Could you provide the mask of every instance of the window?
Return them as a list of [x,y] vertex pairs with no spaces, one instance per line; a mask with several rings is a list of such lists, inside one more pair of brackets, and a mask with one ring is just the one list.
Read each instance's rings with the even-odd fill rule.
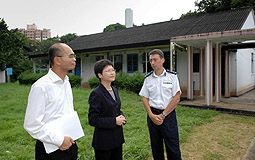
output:
[[110,59],[114,64],[114,67],[118,73],[121,69],[122,71],[123,57],[122,55],[114,55],[114,63],[113,61],[113,56],[110,56]]
[[127,72],[132,72],[130,73],[137,71],[138,69],[138,54],[128,54],[127,57]]
[[193,72],[199,72],[199,54],[193,54]]
[[254,53],[251,53],[251,72],[254,73]]
[[[146,53],[143,53],[142,57],[141,55],[141,62],[143,65],[143,73],[145,73],[146,71]],[[147,72],[148,72],[152,71],[152,69],[149,59],[149,55],[147,55]]]
[[96,56],[96,61],[103,59],[104,59],[104,56]]

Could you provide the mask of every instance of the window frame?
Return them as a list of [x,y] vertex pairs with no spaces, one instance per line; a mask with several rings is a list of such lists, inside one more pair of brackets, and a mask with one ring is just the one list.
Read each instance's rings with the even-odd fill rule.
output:
[[[135,54],[127,54],[127,71],[128,73],[132,73],[138,71],[139,70],[138,59],[138,53],[133,53]],[[129,57],[132,57],[132,60],[131,59],[132,64],[130,65],[128,64],[129,60]],[[138,65],[134,65],[134,58],[133,57],[135,57],[136,55],[136,62],[137,64]],[[132,70],[129,70],[129,66],[131,66]],[[134,70],[134,67],[136,66],[137,68],[137,70]]]

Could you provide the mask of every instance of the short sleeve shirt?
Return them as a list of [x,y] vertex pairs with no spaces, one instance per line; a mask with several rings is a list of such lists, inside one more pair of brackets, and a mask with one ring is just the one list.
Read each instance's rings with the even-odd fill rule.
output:
[[152,107],[159,109],[165,109],[179,90],[181,95],[181,92],[178,78],[176,74],[168,72],[164,69],[163,73],[159,76],[157,76],[154,72],[150,75],[144,80],[144,83],[140,92],[139,95],[145,97],[149,99],[149,105]]

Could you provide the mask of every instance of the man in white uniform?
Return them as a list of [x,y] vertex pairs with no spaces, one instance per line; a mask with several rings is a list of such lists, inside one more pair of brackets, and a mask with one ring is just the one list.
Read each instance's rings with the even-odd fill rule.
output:
[[151,72],[145,76],[144,83],[139,95],[143,97],[143,103],[148,114],[147,118],[147,122],[150,135],[151,145],[154,160],[164,160],[164,153],[163,140],[165,143],[166,151],[168,159],[175,160],[181,159],[181,154],[179,146],[179,141],[178,128],[175,109],[177,105],[180,100],[180,96],[181,92],[178,78],[175,72],[170,71],[164,69],[163,64],[165,62],[164,55],[162,51],[158,49],[153,49],[149,54],[150,64],[154,71]]
[[[59,136],[55,130],[47,128],[45,124],[53,121],[63,116],[74,112],[73,103],[73,97],[71,88],[67,74],[69,70],[75,69],[76,62],[75,55],[72,49],[68,45],[61,43],[56,43],[50,47],[49,52],[49,59],[52,67],[47,74],[38,80],[32,85],[31,90],[29,94],[27,107],[24,124],[24,128],[33,138],[37,139],[36,146],[35,155],[35,159],[40,160],[49,160],[47,159],[56,160],[72,160],[77,159],[78,149],[77,145],[71,137],[67,136]],[[43,143],[53,144],[60,147],[58,150],[51,153],[47,154]]]

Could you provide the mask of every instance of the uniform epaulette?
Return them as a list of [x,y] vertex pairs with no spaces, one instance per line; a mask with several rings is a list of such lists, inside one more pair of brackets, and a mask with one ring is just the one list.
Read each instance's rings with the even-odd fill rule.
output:
[[152,71],[150,72],[146,75],[143,77],[146,78],[152,74],[154,72]]
[[166,69],[166,72],[177,75],[177,72],[172,71],[168,69]]

